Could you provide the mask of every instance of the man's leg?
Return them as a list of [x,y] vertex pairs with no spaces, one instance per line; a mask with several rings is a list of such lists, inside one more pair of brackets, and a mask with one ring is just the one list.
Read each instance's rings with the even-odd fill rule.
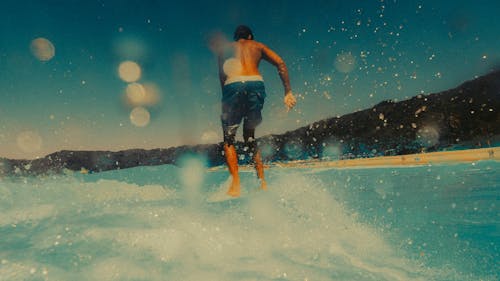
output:
[[249,148],[250,152],[254,154],[252,156],[258,179],[260,180],[260,188],[264,190],[268,188],[264,176],[264,169],[261,157],[261,154],[257,146],[255,138],[255,129],[262,121],[262,116],[261,111],[263,107],[266,95],[263,81],[254,81],[254,82],[245,83],[249,89],[249,93],[247,96],[248,111],[244,120],[243,129],[243,134],[244,140]]
[[227,193],[227,194],[231,196],[236,197],[240,196],[241,191],[240,190],[240,180],[238,170],[238,158],[236,150],[234,145],[232,145],[224,144],[224,148],[226,159],[227,165],[232,178],[231,184]]
[[249,148],[249,152],[253,154],[252,157],[257,176],[260,182],[260,188],[264,190],[268,189],[267,188],[267,184],[264,177],[264,168],[262,160],[260,151],[257,146],[254,136],[255,129],[244,128],[243,137],[244,137],[245,145]]
[[254,163],[257,175],[260,181],[260,187],[262,190],[266,190],[267,188],[267,184],[264,177],[264,168],[263,163],[261,157],[260,150],[257,148],[254,154]]
[[231,196],[236,197],[240,196],[241,192],[240,187],[240,180],[238,170],[238,156],[234,144],[235,137],[237,126],[227,127],[224,133],[224,149],[226,160],[227,165],[232,178],[231,184],[228,190],[227,194]]

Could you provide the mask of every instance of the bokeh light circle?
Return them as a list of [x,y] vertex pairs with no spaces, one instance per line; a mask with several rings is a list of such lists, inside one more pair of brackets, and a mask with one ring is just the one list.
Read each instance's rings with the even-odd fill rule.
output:
[[187,192],[192,194],[187,195],[192,199],[198,195],[199,195],[199,191],[196,188],[200,186],[203,183],[206,170],[206,160],[202,157],[195,155],[187,154],[179,157],[178,163],[181,169],[179,171],[180,180],[185,188],[187,186]]
[[136,62],[130,61],[125,61],[119,64],[118,71],[119,77],[124,81],[130,83],[136,82],[137,81],[141,78],[142,72],[141,68]]
[[327,159],[331,160],[338,159],[341,157],[342,153],[342,146],[339,142],[329,141],[323,144],[322,155],[321,155],[323,159]]
[[22,151],[26,153],[31,153],[39,151],[42,147],[43,142],[41,137],[37,132],[31,131],[26,131],[22,132],[17,136],[16,143],[19,148]]
[[209,130],[202,133],[201,139],[202,143],[207,144],[220,142],[221,138],[215,131]]
[[153,83],[146,83],[144,84],[135,82],[127,85],[125,92],[125,100],[128,105],[132,107],[145,106],[153,106],[157,105],[160,101],[160,92],[158,87]]
[[144,101],[146,97],[146,90],[144,86],[142,84],[138,83],[131,83],[129,84],[128,84],[125,91],[126,91],[126,98],[128,103],[133,106],[139,106],[144,105]]
[[426,125],[419,129],[417,133],[417,137],[419,142],[425,147],[431,147],[436,145],[439,144],[440,134],[439,129],[434,126],[430,125]]
[[259,149],[261,153],[261,157],[266,160],[269,160],[273,158],[277,152],[278,148],[275,143],[271,140],[267,140],[263,143],[259,144]]
[[286,156],[291,160],[297,160],[301,159],[302,156],[304,152],[303,153],[303,149],[302,144],[299,143],[295,141],[290,141],[284,145],[284,151]]
[[156,105],[159,103],[160,99],[160,90],[156,83],[147,82],[149,83],[144,83],[143,86],[145,90],[145,97],[143,101],[143,105],[152,106]]
[[225,49],[229,48],[231,43],[230,42],[226,37],[224,33],[217,31],[209,35],[208,42],[208,46],[209,48],[213,53],[218,55],[224,52]]
[[115,53],[121,58],[128,60],[140,60],[145,58],[149,52],[148,47],[141,37],[133,35],[128,36],[122,36],[115,39],[113,44]]
[[150,121],[150,114],[148,110],[142,107],[136,107],[131,111],[130,116],[130,120],[132,124],[138,127],[144,127],[148,125]]
[[44,38],[37,38],[33,40],[32,39],[30,46],[31,53],[39,60],[42,61],[48,61],[52,59],[55,55],[55,48],[54,46],[48,39]]
[[348,73],[354,70],[356,66],[356,58],[349,52],[347,53],[342,53],[338,54],[336,59],[335,62],[335,68],[339,71],[343,73]]
[[242,65],[239,59],[234,58],[230,58],[225,61],[223,65],[223,70],[225,74],[229,76],[233,76],[240,75],[240,74],[242,70]]

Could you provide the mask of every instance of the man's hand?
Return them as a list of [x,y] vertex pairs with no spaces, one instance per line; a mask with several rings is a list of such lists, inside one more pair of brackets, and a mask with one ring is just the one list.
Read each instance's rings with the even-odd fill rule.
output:
[[287,106],[287,111],[288,111],[296,105],[296,99],[292,93],[293,92],[288,92],[285,94],[284,101],[286,108]]

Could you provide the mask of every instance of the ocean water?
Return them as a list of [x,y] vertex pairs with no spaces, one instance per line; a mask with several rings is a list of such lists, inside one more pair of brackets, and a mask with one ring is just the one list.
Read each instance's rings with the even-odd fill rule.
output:
[[266,169],[269,191],[260,191],[252,169],[241,170],[243,195],[240,199],[217,202],[208,202],[224,191],[228,176],[225,170],[208,171],[200,160],[192,157],[179,166],[140,167],[94,174],[69,173],[64,175],[18,178],[2,178],[0,182],[0,280],[498,280],[500,276],[500,163],[493,161],[448,165],[340,169],[324,168],[272,168]]
[[[279,134],[325,119],[369,108],[386,100],[404,100],[420,94],[437,93],[500,67],[498,12],[500,1],[404,1],[318,1],[309,4],[302,1],[181,1],[173,5],[168,1],[52,1],[15,0],[2,2],[0,32],[0,158],[35,159],[60,150],[101,150],[152,149],[221,141],[220,116],[220,90],[216,57],[209,42],[219,35],[229,39],[238,24],[249,24],[257,40],[267,44],[286,61],[293,90],[298,99],[297,108],[287,113],[282,105],[283,87],[274,67],[264,63],[261,68],[268,94],[257,136]],[[33,177],[0,177],[0,280],[316,280],[500,280],[500,162],[490,162],[425,166],[337,169],[272,167],[266,171],[269,191],[259,191],[253,170],[242,170],[243,198],[213,203],[226,189],[228,174],[224,169],[208,171],[202,159],[188,158],[178,166],[139,167],[93,174],[71,173]],[[299,153],[298,147],[290,146],[287,153]],[[433,131],[432,138],[437,140],[441,132]]]

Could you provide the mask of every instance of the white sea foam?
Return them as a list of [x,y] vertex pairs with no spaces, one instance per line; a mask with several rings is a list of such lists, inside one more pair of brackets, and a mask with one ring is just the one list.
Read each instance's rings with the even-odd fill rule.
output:
[[175,196],[175,191],[166,188],[160,185],[146,185],[138,186],[140,185],[122,182],[115,180],[109,180],[101,179],[94,183],[87,183],[74,190],[79,199],[95,202],[112,201],[128,201],[132,200],[137,202],[142,201],[155,201]]
[[6,211],[0,213],[0,226],[7,225],[12,224],[10,225],[15,225],[19,223],[24,223],[41,220],[42,219],[47,218],[55,214],[55,209],[53,205],[45,204],[31,207],[20,208],[16,208],[12,210]]
[[[373,229],[359,224],[343,211],[342,206],[331,197],[326,190],[316,189],[322,186],[321,182],[310,182],[302,176],[283,175],[272,181],[274,191],[253,195],[249,201],[235,210],[227,210],[214,214],[201,209],[168,208],[158,207],[153,211],[161,217],[152,229],[109,228],[105,227],[88,229],[85,233],[85,238],[97,241],[111,241],[127,251],[152,254],[156,263],[175,263],[181,267],[169,276],[174,280],[195,280],[204,273],[211,274],[215,280],[234,280],[245,276],[257,279],[269,279],[282,277],[288,280],[323,280],[329,278],[326,272],[345,267],[362,272],[366,280],[371,280],[369,276],[377,276],[386,280],[422,280],[418,278],[411,278],[408,273],[422,270],[406,259],[397,255],[391,248]],[[110,260],[106,260],[93,266],[90,272],[101,272],[106,268],[105,278],[118,277],[119,270],[114,268],[127,267],[126,272],[138,278],[144,274],[143,269],[138,267],[137,272],[131,273],[135,266],[127,266],[127,262]],[[321,268],[323,270],[312,270],[308,267]]]
[[[358,220],[358,216],[348,211],[332,192],[321,173],[302,173],[297,170],[272,169],[267,171],[269,191],[259,191],[251,173],[242,173],[243,199],[211,203],[198,199],[209,196],[226,176],[226,170],[206,174],[199,169],[200,163],[196,161],[177,169],[142,171],[138,178],[158,178],[158,184],[137,184],[129,176],[126,183],[116,174],[113,178],[96,176],[35,179],[4,185],[0,190],[3,202],[24,202],[20,205],[12,204],[0,216],[0,227],[8,233],[16,233],[13,223],[20,229],[15,236],[7,236],[10,245],[19,245],[19,250],[26,253],[15,262],[0,266],[0,274],[10,280],[37,278],[55,280],[77,279],[90,280],[374,280],[434,280],[444,276],[464,279],[448,269],[431,269],[407,257],[398,245],[393,245],[381,231]],[[7,261],[14,257],[15,247],[9,245],[9,250],[0,252],[0,259]],[[183,178],[192,172],[204,179],[190,181]],[[374,191],[382,196],[390,190],[379,188]],[[347,180],[339,178],[337,185],[348,184]],[[176,176],[180,185],[174,184]],[[178,191],[187,187],[188,191]]]

